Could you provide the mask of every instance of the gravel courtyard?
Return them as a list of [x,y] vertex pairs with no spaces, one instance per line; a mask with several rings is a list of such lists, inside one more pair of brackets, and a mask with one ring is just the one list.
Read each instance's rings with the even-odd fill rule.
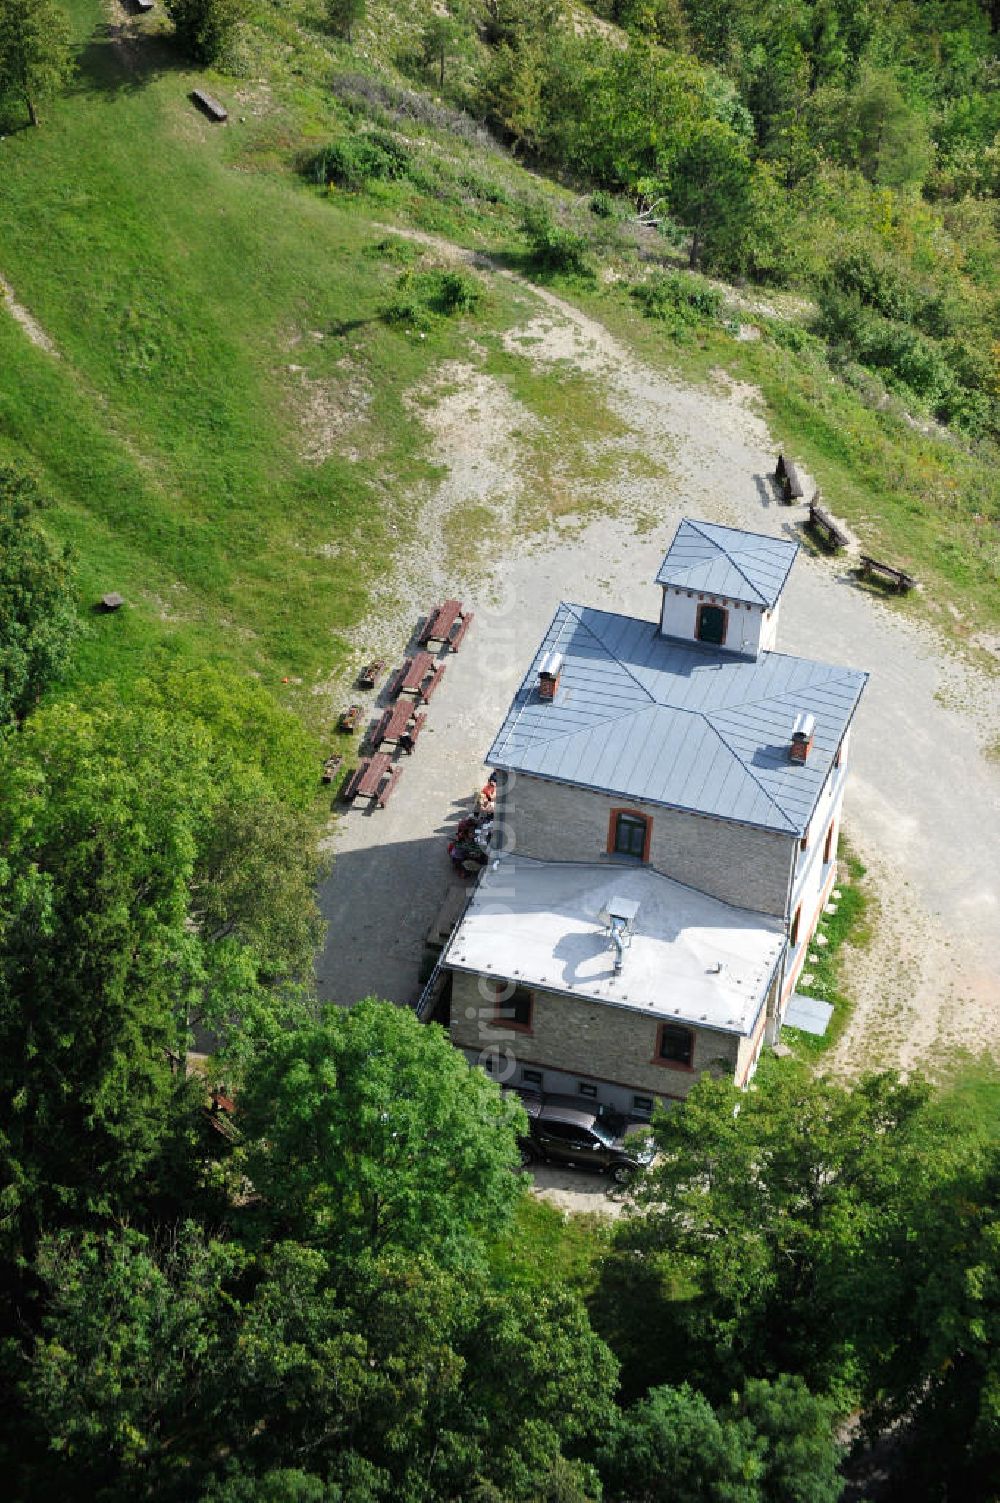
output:
[[[423,938],[453,877],[445,841],[484,779],[483,755],[556,605],[562,598],[654,619],[660,594],[651,581],[682,515],[778,534],[791,534],[805,511],[777,505],[769,481],[776,449],[747,392],[725,380],[705,389],[676,384],[638,361],[600,326],[548,293],[533,293],[509,345],[557,379],[566,362],[602,381],[609,405],[628,425],[633,442],[666,459],[663,477],[626,475],[601,486],[604,514],[539,535],[521,531],[516,515],[525,485],[518,448],[531,422],[504,386],[471,366],[448,371],[440,400],[424,412],[447,476],[423,505],[426,539],[385,583],[386,598],[409,602],[393,615],[379,601],[358,641],[359,663],[369,647],[398,662],[422,611],[446,594],[460,594],[477,618],[429,707],[427,727],[386,811],[338,816],[330,840],[335,866],[320,895],[329,937],[318,967],[320,995],[347,1004],[371,992],[403,1003],[416,998]],[[1000,731],[998,683],[961,662],[933,633],[857,587],[846,563],[801,552],[785,593],[778,649],[870,669],[872,677],[855,725],[845,816],[847,834],[867,865],[882,908],[874,943],[849,962],[856,1011],[831,1063],[845,1074],[876,1064],[933,1068],[958,1048],[1000,1050],[1000,769],[982,750]],[[450,516],[468,503],[488,504],[494,519],[492,567],[463,579],[445,570]],[[594,495],[581,495],[581,512],[593,516]]]

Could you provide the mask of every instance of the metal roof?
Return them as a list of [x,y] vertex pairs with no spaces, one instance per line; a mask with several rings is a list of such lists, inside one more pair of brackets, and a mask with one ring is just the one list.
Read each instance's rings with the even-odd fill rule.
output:
[[657,575],[655,582],[772,608],[778,600],[798,551],[798,543],[684,518],[680,525]]
[[[868,678],[865,672],[772,652],[750,659],[662,636],[656,623],[563,602],[558,609],[486,758],[488,765],[789,834],[803,834]],[[815,716],[814,744],[805,764],[790,763],[788,751],[793,723],[801,711]],[[553,650],[564,656],[557,692],[553,700],[541,700],[537,690],[538,664]]]
[[[704,1027],[746,1036],[752,1033],[787,941],[781,919],[732,906],[646,867],[610,869],[602,863],[548,862],[508,855],[485,867],[471,900],[441,959],[444,966],[646,1013],[660,1021],[675,1018]],[[620,975],[614,972],[614,954],[602,916],[610,900],[621,893],[638,903],[635,928]]]

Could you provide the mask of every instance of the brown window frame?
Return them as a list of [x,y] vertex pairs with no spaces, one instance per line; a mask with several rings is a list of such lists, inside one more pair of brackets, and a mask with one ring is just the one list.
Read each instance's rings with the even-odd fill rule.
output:
[[[533,1017],[535,1001],[534,991],[513,981],[496,981],[494,985],[494,1012],[492,1020],[493,1026],[500,1027],[527,1034],[533,1034]],[[528,999],[528,1023],[522,1023],[503,1015],[502,1010],[520,990]],[[514,988],[504,1000],[503,994],[508,993],[508,988]]]
[[726,607],[709,602],[698,607],[696,618],[696,640],[705,641],[701,634],[702,619],[705,610],[719,611],[723,618],[723,626],[721,638],[717,643],[713,640],[708,642],[708,645],[716,645],[721,646],[725,644],[728,638],[729,616],[729,611]]
[[800,902],[795,911],[790,928],[789,939],[790,948],[795,949],[799,942],[799,934],[801,923],[802,906]]
[[838,747],[834,762],[834,768],[841,768],[843,760],[843,740],[838,746]]
[[[653,818],[636,809],[627,807],[613,807],[610,813],[607,842],[607,853],[611,855],[620,855],[640,860],[648,864],[653,824]],[[637,858],[626,852],[619,851],[617,847],[617,830],[618,818],[623,815],[642,821],[645,826],[642,856]]]
[[804,853],[809,849],[809,843],[808,830],[801,838],[799,844],[800,851]]
[[835,829],[835,824],[832,820],[826,836],[823,854],[823,864],[827,865],[832,861]]
[[[695,1030],[674,1022],[662,1022],[657,1029],[655,1051],[652,1063],[667,1068],[690,1073],[694,1071]],[[663,1057],[662,1052],[664,1035],[669,1030],[686,1035],[689,1041],[689,1053],[687,1061],[673,1060]]]

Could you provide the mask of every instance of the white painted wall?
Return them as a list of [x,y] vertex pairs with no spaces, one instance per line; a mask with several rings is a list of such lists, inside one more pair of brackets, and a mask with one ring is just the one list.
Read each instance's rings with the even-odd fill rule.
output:
[[758,606],[745,604],[726,598],[692,592],[664,585],[661,613],[661,634],[684,641],[696,641],[698,607],[702,604],[720,605],[728,611],[727,639],[721,650],[747,656],[757,656],[761,650],[768,650],[774,645],[777,622],[777,607],[767,614]]

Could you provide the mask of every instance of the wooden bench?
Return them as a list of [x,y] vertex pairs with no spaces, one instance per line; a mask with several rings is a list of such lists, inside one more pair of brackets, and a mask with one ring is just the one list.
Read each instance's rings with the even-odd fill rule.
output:
[[795,466],[791,461],[787,460],[783,454],[779,454],[774,475],[781,488],[782,496],[785,503],[789,504],[794,500],[803,497],[804,491]]
[[342,712],[339,721],[339,731],[353,733],[357,728],[363,713],[362,705],[352,704]]
[[445,664],[440,664],[435,667],[426,681],[422,683],[418,691],[418,698],[425,704],[429,702],[431,696],[435,691],[445,672]]
[[819,534],[821,540],[835,552],[848,546],[849,539],[829,514],[815,499],[809,506],[809,526]]
[[193,89],[190,96],[194,103],[214,122],[220,123],[228,120],[228,112],[222,104],[201,89]]
[[102,597],[98,604],[98,609],[103,612],[108,613],[114,612],[120,609],[125,603],[123,596],[116,592],[109,592]]
[[397,764],[391,771],[389,775],[377,793],[375,802],[377,808],[384,808],[395,789],[401,777],[403,768]]
[[457,631],[448,639],[448,647],[451,652],[457,652],[460,645],[472,622],[475,614],[471,612],[464,613],[460,620]]
[[860,571],[863,578],[870,579],[874,576],[879,576],[892,585],[898,593],[905,593],[916,587],[917,581],[913,576],[900,569],[878,561],[867,555],[862,554],[860,558]]
[[384,668],[385,664],[383,660],[374,660],[362,668],[356,680],[357,687],[367,690],[373,689],[377,678]]

